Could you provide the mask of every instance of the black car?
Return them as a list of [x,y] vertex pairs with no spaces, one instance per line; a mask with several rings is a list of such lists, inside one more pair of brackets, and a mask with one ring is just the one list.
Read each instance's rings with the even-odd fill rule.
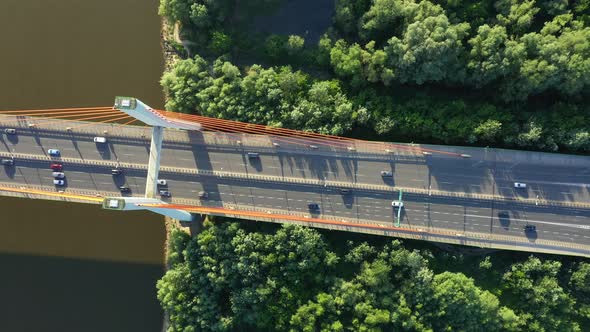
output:
[[535,232],[536,230],[536,226],[534,225],[525,225],[524,227],[524,231],[527,232]]
[[120,186],[119,189],[122,192],[130,192],[130,188],[127,186]]
[[352,192],[352,190],[351,189],[341,188],[340,190],[340,194],[345,195],[351,194]]
[[111,175],[117,175],[122,174],[123,171],[120,169],[112,169],[111,173],[113,174]]
[[319,210],[319,204],[315,203],[309,203],[308,206],[309,209],[312,210]]

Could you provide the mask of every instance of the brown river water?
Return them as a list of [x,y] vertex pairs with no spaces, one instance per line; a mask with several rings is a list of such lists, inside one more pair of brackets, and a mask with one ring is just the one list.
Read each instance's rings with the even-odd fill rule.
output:
[[[156,299],[155,283],[163,275],[164,219],[152,213],[106,211],[92,205],[0,197],[0,305],[1,331],[77,331],[161,331],[163,315]],[[157,15],[157,0],[113,0],[91,1],[69,0],[1,0],[0,5],[0,40],[2,47],[0,54],[0,109],[5,110],[97,106],[111,106],[116,95],[136,96],[153,107],[163,107],[162,93],[158,82],[164,67],[159,36],[160,21]]]

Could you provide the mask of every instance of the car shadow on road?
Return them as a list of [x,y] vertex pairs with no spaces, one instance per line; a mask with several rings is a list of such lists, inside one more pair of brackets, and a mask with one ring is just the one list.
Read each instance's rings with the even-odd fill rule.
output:
[[533,231],[525,231],[525,235],[527,239],[531,242],[535,242],[537,240],[538,236],[538,234],[536,230],[531,230]]
[[499,211],[497,215],[499,220],[499,222],[503,229],[508,230],[510,226],[510,215],[508,211]]
[[14,179],[15,177],[16,172],[16,168],[15,165],[3,165],[4,169],[4,170],[6,174],[9,178]]
[[[213,165],[212,165],[208,151],[209,150],[207,145],[205,145],[205,141],[202,132],[198,131],[186,131],[191,145],[196,145],[199,147],[196,149],[193,147],[192,151],[196,166],[198,170],[209,171],[214,171]],[[205,182],[201,182],[203,189],[206,193],[213,192],[220,192],[219,187],[216,182],[207,181]],[[190,199],[200,199],[196,193],[194,197],[190,197]],[[233,202],[237,204],[237,200]],[[230,167],[225,168],[230,170]]]

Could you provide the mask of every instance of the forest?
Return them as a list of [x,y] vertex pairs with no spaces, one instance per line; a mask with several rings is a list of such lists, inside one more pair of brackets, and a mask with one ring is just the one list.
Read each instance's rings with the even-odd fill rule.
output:
[[321,230],[291,225],[283,226],[259,222],[217,220],[206,223],[203,231],[195,239],[178,229],[171,234],[168,255],[170,269],[158,283],[158,298],[170,317],[170,331],[483,331],[587,331],[590,327],[590,264],[574,259],[557,260],[553,257],[529,256],[525,253],[497,252],[487,255],[468,255],[443,251],[424,243],[408,241],[404,243],[388,238]]
[[[165,40],[178,58],[162,76],[167,110],[372,140],[469,145],[574,153],[590,153],[590,0],[315,0],[330,5],[324,30],[304,16],[296,18],[311,28],[303,33],[284,33],[275,21],[264,21],[292,2],[284,0],[160,0],[159,13],[170,26],[178,23],[181,41]],[[170,268],[158,284],[158,299],[170,317],[169,331],[590,331],[590,264],[584,259],[500,251],[491,252],[356,234],[215,218],[205,223],[204,231],[193,238],[178,230],[170,235],[168,254]],[[314,1],[297,0],[308,5]]]
[[251,30],[253,18],[270,14],[286,1],[276,0],[254,0],[243,2],[232,0],[161,0],[159,12],[171,22],[180,22],[182,39],[188,40],[186,49],[177,43],[176,48],[182,57],[162,78],[169,110],[368,139],[501,147],[548,151],[590,152],[590,0],[497,0],[462,1],[458,0],[419,1],[409,0],[338,0],[334,1],[330,27],[324,31],[315,31],[321,37],[316,41],[297,35],[265,34]]

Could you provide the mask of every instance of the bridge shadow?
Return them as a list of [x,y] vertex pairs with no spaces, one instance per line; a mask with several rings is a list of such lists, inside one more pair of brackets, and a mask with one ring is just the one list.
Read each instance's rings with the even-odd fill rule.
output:
[[262,172],[263,170],[263,165],[261,159],[262,158],[251,158],[247,157],[247,152],[245,152],[242,156],[242,160],[245,165],[250,165],[250,167],[254,169],[257,172]]
[[15,160],[15,165],[9,166],[11,165],[3,165],[4,169],[4,171],[9,178],[13,179],[15,178],[16,170],[16,162]]
[[509,230],[510,226],[510,215],[508,211],[499,211],[497,215],[498,217],[499,222],[501,226],[504,230]]
[[18,130],[16,134],[6,134],[6,140],[10,142],[10,143],[14,145],[18,144],[19,140],[18,134]]
[[[195,162],[197,169],[207,171],[213,171],[214,169],[209,156],[209,147],[205,144],[205,140],[202,131],[186,131],[189,141],[191,145],[191,149]],[[220,192],[219,187],[216,182],[206,181],[201,181],[202,188],[206,193],[213,192]],[[202,149],[197,148],[193,145],[201,145],[205,147]],[[189,197],[192,199],[199,199],[198,195],[195,194],[195,197]],[[229,165],[223,165],[227,167],[226,169],[231,169]],[[199,150],[205,153],[198,153]],[[233,202],[237,205],[237,200]],[[208,201],[206,200],[201,200],[201,202]]]
[[96,148],[100,155],[104,160],[110,160],[111,158],[111,148],[113,147],[111,143],[110,142],[106,143],[102,143],[96,142],[95,143]]
[[354,192],[353,194],[352,192],[348,194],[341,194],[343,205],[348,209],[352,209],[354,204],[355,198]]

